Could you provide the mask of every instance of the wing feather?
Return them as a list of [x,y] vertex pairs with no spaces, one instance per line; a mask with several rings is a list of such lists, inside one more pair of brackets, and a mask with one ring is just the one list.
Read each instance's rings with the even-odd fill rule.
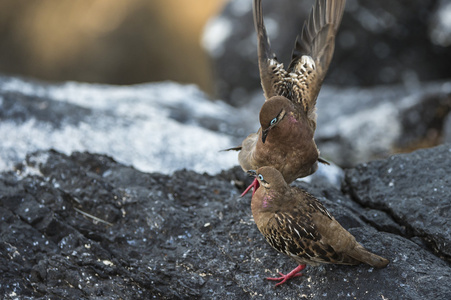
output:
[[272,51],[264,23],[261,0],[253,0],[254,23],[257,34],[258,44],[258,60],[262,87],[267,100],[274,96],[285,96],[299,106],[316,122],[315,106],[317,97],[322,83],[326,74],[332,58],[334,50],[335,37],[342,17],[346,0],[317,0],[308,19],[304,24],[301,35],[297,37],[288,71],[285,70],[283,64],[278,62],[276,56]]

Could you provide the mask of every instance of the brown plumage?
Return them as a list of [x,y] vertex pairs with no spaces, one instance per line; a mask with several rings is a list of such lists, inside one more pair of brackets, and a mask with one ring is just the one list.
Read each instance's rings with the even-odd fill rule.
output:
[[385,267],[390,261],[370,252],[357,242],[355,238],[334,219],[322,204],[313,196],[300,188],[290,187],[284,180],[280,172],[271,167],[261,167],[256,172],[256,177],[260,184],[252,199],[251,207],[255,223],[270,245],[278,251],[286,254],[295,260],[300,265],[287,275],[280,273],[281,277],[268,279],[281,281],[276,286],[293,277],[300,276],[299,271],[305,268],[305,264],[316,265],[323,263],[328,263],[352,265],[363,263],[379,268]]
[[261,0],[253,0],[254,22],[258,39],[258,58],[261,82],[266,100],[260,111],[260,128],[257,133],[252,133],[243,141],[241,146],[228,150],[240,150],[239,157],[240,164],[245,171],[263,166],[272,166],[281,172],[288,184],[297,178],[307,176],[317,171],[317,161],[327,163],[319,157],[319,152],[313,138],[316,127],[316,100],[320,89],[333,55],[335,38],[344,10],[345,0],[317,0],[308,19],[305,23],[301,34],[297,38],[290,65],[287,70],[278,61],[270,46],[263,19]]

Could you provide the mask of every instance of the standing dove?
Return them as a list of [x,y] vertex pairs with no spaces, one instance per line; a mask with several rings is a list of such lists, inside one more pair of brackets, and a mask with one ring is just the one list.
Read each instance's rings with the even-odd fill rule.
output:
[[286,254],[300,265],[286,275],[279,273],[282,277],[266,279],[280,281],[276,286],[281,285],[289,279],[303,274],[300,273],[308,264],[313,266],[323,263],[354,265],[365,263],[377,268],[382,268],[389,264],[388,260],[370,252],[357,242],[354,236],[344,229],[316,198],[302,189],[288,186],[280,172],[272,167],[262,167],[257,170],[255,175],[260,185],[252,198],[251,207],[255,223],[269,244],[279,252]]

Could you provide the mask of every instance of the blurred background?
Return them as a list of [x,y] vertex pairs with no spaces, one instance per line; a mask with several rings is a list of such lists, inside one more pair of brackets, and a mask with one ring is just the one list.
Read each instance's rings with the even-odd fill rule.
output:
[[[257,43],[252,14],[252,0],[132,0],[122,1],[100,0],[0,0],[0,141],[0,152],[7,167],[11,161],[20,161],[29,151],[50,147],[66,152],[87,150],[108,153],[124,162],[139,166],[152,165],[153,161],[170,162],[178,167],[196,165],[207,160],[198,156],[208,152],[215,168],[218,155],[217,150],[238,145],[247,134],[257,129],[259,112],[263,99],[257,63]],[[315,139],[324,157],[342,167],[351,167],[360,162],[451,141],[451,0],[348,0],[336,42],[335,53],[317,103],[318,123]],[[314,0],[263,0],[263,13],[272,48],[281,62],[288,65],[295,40],[311,10]],[[236,153],[227,152],[227,160],[221,155],[221,163],[227,162],[227,167],[236,164]],[[199,137],[210,136],[212,143],[200,138],[194,143],[188,138],[200,129]],[[118,86],[169,80],[173,82],[138,86]],[[172,142],[173,153],[167,150],[168,141]],[[70,83],[59,84],[66,81],[85,82],[89,84]],[[112,86],[99,86],[88,83],[104,83]],[[196,84],[188,87],[177,83]],[[23,80],[7,76],[23,76]],[[109,110],[117,112],[112,118]]]
[[211,68],[207,56],[200,43],[203,28],[210,17],[218,13],[226,0],[133,0],[121,1],[99,0],[44,0],[34,1],[20,0],[14,1],[0,0],[0,73],[27,76],[52,81],[62,81],[69,80],[115,84],[128,84],[166,80],[197,84],[208,93],[213,93]]
[[[120,1],[98,0],[41,0],[37,1],[19,0],[0,0],[0,74],[17,75],[52,81],[64,81],[68,80],[122,85],[165,80],[196,84],[213,98],[223,99],[239,107],[250,94],[260,89],[256,59],[256,42],[251,13],[251,0],[134,0]],[[348,0],[345,14],[337,41],[335,56],[326,82],[337,85],[354,86],[369,86],[383,84],[415,83],[421,81],[451,79],[451,0]],[[274,49],[281,60],[287,65],[294,41],[314,1],[281,0],[277,1],[264,1],[265,20]]]

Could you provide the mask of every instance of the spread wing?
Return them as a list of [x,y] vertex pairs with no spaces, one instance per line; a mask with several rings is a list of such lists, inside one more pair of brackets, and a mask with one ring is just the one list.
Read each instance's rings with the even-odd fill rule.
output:
[[304,24],[302,32],[297,38],[291,61],[287,72],[284,68],[283,64],[278,62],[276,56],[272,51],[263,20],[261,0],[254,0],[253,4],[254,20],[258,41],[258,58],[261,82],[266,99],[279,95],[284,96],[301,106],[308,115],[314,113],[316,99],[332,58],[334,50],[335,37],[344,11],[345,0],[317,0],[307,20]]
[[275,53],[272,52],[270,43],[264,23],[262,9],[261,0],[254,0],[253,5],[253,12],[255,29],[257,33],[258,47],[258,61],[260,73],[261,83],[266,99],[279,95],[284,95],[289,90],[285,78],[287,78],[287,73],[282,64],[278,62]]
[[[323,81],[325,77],[334,53],[335,39],[344,11],[346,0],[317,0],[310,14],[308,19],[304,24],[301,35],[297,37],[292,56],[292,60],[288,68],[288,72],[296,74],[300,79],[294,88],[297,89],[296,96],[302,96],[296,100],[299,101],[304,100],[308,111],[313,109]],[[301,88],[305,88],[306,92],[304,94]]]

